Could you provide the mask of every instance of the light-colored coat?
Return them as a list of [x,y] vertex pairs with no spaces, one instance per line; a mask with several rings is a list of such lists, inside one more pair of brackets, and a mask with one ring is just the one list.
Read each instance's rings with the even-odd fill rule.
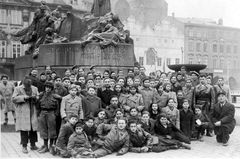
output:
[[7,82],[7,83],[5,86],[4,84],[0,82],[0,106],[1,104],[4,112],[5,113],[6,113],[10,111],[15,111],[15,109],[14,104],[13,104],[11,99],[13,94],[14,88],[14,87],[13,83]]
[[142,111],[144,108],[143,98],[141,94],[135,93],[137,94],[131,95],[133,94],[129,94],[126,98],[123,103],[123,109],[126,111],[131,108],[134,107],[138,109],[138,111]]
[[61,107],[60,114],[61,112],[61,117],[63,118],[67,117],[71,114],[75,114],[79,116],[79,119],[84,119],[82,104],[82,100],[81,98],[77,96],[76,95],[74,99],[73,99],[70,94],[62,98]]
[[[23,131],[30,131],[32,126],[33,131],[37,131],[38,127],[37,113],[37,109],[35,104],[32,105],[33,111],[33,112],[30,116],[30,104],[23,99],[27,96],[23,85],[20,86],[15,88],[14,91],[12,98],[13,103],[17,104],[16,105],[16,111],[15,109],[16,115],[16,131],[22,130]],[[36,96],[38,99],[39,93],[37,87],[31,86],[32,92],[32,96]]]
[[162,108],[162,113],[165,113],[172,123],[174,125],[179,129],[180,129],[180,115],[179,111],[175,106],[173,110],[170,109],[168,105],[167,107]]

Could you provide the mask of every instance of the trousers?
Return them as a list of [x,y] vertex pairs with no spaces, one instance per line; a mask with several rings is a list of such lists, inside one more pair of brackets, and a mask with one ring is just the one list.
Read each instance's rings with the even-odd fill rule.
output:
[[21,143],[23,147],[27,147],[28,142],[30,139],[31,146],[33,146],[36,144],[34,143],[38,141],[37,138],[37,131],[30,130],[32,131],[20,131]]

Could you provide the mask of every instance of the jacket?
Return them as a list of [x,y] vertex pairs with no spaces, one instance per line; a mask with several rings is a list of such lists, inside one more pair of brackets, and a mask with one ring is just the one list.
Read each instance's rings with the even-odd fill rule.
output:
[[125,112],[129,112],[129,109],[132,107],[138,108],[137,109],[142,111],[145,107],[144,108],[143,98],[141,94],[135,93],[137,94],[132,95],[132,94],[127,95],[127,96],[123,103],[123,110],[124,108]]
[[68,145],[69,138],[73,133],[74,132],[73,125],[71,125],[68,121],[67,123],[61,126],[58,138],[56,144],[56,146],[62,149],[66,149],[67,147],[67,143]]
[[95,116],[98,111],[98,110],[102,108],[102,103],[100,98],[96,96],[92,96],[88,95],[84,98],[83,97],[82,103],[84,115],[85,117],[92,116],[92,117]]
[[[230,134],[234,129],[236,124],[236,122],[234,118],[235,112],[235,108],[233,104],[226,102],[222,108],[221,109],[220,103],[215,104],[213,110],[212,114],[211,115],[211,119],[213,123],[213,124],[218,121],[221,121],[221,128],[222,126],[227,128]],[[219,127],[215,127],[215,132],[218,133],[219,131]]]
[[74,99],[72,98],[70,94],[62,98],[60,111],[62,119],[63,118],[68,117],[69,114],[75,114],[79,116],[79,119],[84,119],[82,104],[82,99],[80,97],[76,96],[75,95]]

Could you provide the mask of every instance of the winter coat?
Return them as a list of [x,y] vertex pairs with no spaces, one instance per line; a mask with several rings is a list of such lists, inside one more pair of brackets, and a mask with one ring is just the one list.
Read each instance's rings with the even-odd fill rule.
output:
[[102,103],[100,98],[96,96],[92,96],[88,95],[84,98],[83,98],[82,102],[84,115],[85,117],[92,116],[92,117],[96,116],[96,114],[99,110],[100,109],[102,108]]
[[145,87],[141,89],[140,88],[139,92],[142,96],[143,97],[143,101],[145,108],[145,110],[149,110],[149,106],[154,102],[154,94],[157,93],[153,90],[149,88],[145,88]]
[[144,147],[142,146],[151,147],[152,145],[153,139],[150,133],[149,133],[145,131],[141,128],[137,128],[136,132],[131,132],[133,131],[129,130],[130,143],[129,150],[133,152],[141,152],[141,149],[140,148]]
[[187,111],[186,113],[183,109],[181,110],[180,111],[180,129],[187,137],[191,138],[191,135],[194,128],[194,115],[192,111],[191,110],[187,110]]
[[70,153],[72,156],[76,156],[78,154],[82,155],[81,154],[87,151],[89,151],[90,148],[91,150],[91,145],[86,134],[85,133],[85,132],[80,133],[82,134],[77,134],[74,132],[69,138],[68,144],[67,145],[67,149]]
[[61,105],[61,111],[60,109],[61,117],[64,118],[69,116],[67,115],[74,114],[75,114],[79,116],[79,119],[84,119],[82,104],[82,99],[80,97],[76,96],[75,95],[74,99],[72,98],[70,94],[62,98]]
[[180,117],[179,110],[176,108],[175,107],[172,111],[169,107],[168,105],[167,107],[166,107],[162,109],[162,113],[165,113],[171,122],[179,129],[180,129]]
[[158,93],[156,93],[154,97],[154,101],[158,106],[160,108],[166,107],[167,105],[167,103],[169,98],[169,94],[164,91],[163,91],[161,95]]
[[[20,86],[15,88],[12,98],[13,103],[15,103],[16,107],[16,111],[15,109],[16,115],[16,131],[20,131],[18,130],[25,131],[30,131],[32,126],[32,130],[35,131],[37,131],[38,126],[37,113],[37,109],[36,102],[28,102],[23,99],[27,96],[27,95],[24,89],[24,85],[22,85]],[[38,90],[35,86],[31,86],[32,91],[32,95],[30,96],[36,96],[37,99],[39,95]]]
[[211,115],[211,119],[213,123],[218,122],[216,121],[221,121],[221,126],[215,126],[214,131],[215,129],[216,134],[218,134],[220,130],[220,127],[226,127],[228,130],[230,134],[231,134],[235,127],[236,123],[235,119],[234,118],[235,112],[235,108],[233,104],[226,102],[222,107],[221,109],[220,103],[214,105],[213,111]]
[[137,94],[132,95],[132,94],[127,95],[127,96],[124,102],[123,103],[123,108],[125,112],[129,112],[129,109],[133,107],[137,108],[139,110],[137,111],[142,111],[145,107],[144,108],[143,98],[141,94],[135,93]]
[[101,145],[102,146],[110,153],[117,151],[117,152],[121,152],[121,154],[124,154],[128,152],[129,148],[129,135],[127,131],[125,130],[121,131],[122,135],[120,135],[120,132],[116,125],[103,124],[102,128],[106,130],[106,129],[110,130],[108,134],[104,137],[104,140],[100,141]]

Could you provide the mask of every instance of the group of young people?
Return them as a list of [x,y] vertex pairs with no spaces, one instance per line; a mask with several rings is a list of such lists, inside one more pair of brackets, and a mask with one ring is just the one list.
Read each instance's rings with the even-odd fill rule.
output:
[[[27,145],[29,139],[31,146],[31,150],[36,150],[40,153],[45,153],[49,151],[54,155],[58,154],[62,157],[101,157],[116,152],[118,156],[130,152],[144,153],[145,152],[160,152],[180,148],[191,149],[190,144],[192,140],[203,141],[202,135],[212,136],[214,130],[217,141],[227,147],[228,143],[229,137],[235,126],[234,107],[230,102],[229,88],[224,83],[223,78],[219,78],[216,85],[212,85],[211,77],[204,74],[199,75],[196,71],[187,73],[186,68],[182,67],[181,71],[165,73],[163,72],[151,73],[146,77],[144,67],[135,67],[131,70],[128,70],[126,77],[121,69],[117,72],[106,70],[102,74],[96,71],[95,67],[91,67],[89,72],[86,73],[83,68],[75,66],[70,70],[65,71],[64,77],[60,77],[48,66],[44,72],[40,74],[39,79],[37,69],[33,69],[29,75],[25,77],[20,86],[16,86],[14,89],[6,87],[9,82],[7,76],[2,76],[0,86],[0,95],[5,108],[8,107],[4,93],[8,90],[12,89],[12,94],[11,101],[14,105],[15,109],[13,110],[16,124],[16,130],[20,132],[23,153],[28,153]],[[40,131],[40,136],[43,140],[44,145],[39,148],[34,144],[38,141],[37,132]],[[5,115],[5,124],[7,124],[7,110]]]

